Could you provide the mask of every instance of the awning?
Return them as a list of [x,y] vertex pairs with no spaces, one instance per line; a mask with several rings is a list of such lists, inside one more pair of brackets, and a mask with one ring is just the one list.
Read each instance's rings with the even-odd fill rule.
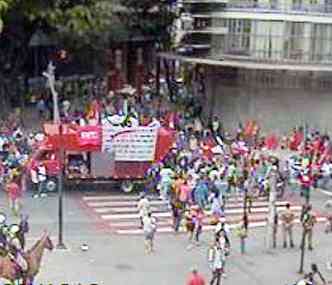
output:
[[332,72],[332,64],[305,64],[293,63],[295,64],[287,63],[277,63],[257,62],[245,60],[228,59],[222,60],[216,60],[204,58],[197,58],[185,56],[178,55],[173,53],[160,53],[157,55],[161,58],[172,60],[177,60],[188,63],[214,66],[227,67],[239,68],[261,70],[278,70],[301,71],[326,72]]

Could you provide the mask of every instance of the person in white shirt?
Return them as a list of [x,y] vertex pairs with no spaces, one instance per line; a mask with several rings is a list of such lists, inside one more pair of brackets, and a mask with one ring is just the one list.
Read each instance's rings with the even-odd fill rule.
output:
[[323,163],[321,169],[321,175],[322,175],[321,179],[321,183],[320,188],[321,186],[324,190],[325,189],[327,188],[330,181],[331,175],[332,173],[331,162],[326,161],[326,162]]
[[69,114],[69,110],[70,112],[71,105],[70,101],[66,100],[65,99],[62,103],[62,110],[65,117],[67,117]]
[[160,182],[159,186],[160,194],[161,199],[166,200],[168,199],[170,192],[173,180],[174,172],[172,169],[166,166],[162,168],[159,175],[160,175]]
[[221,278],[224,273],[225,253],[224,249],[219,241],[215,241],[215,242],[214,246],[209,249],[208,261],[212,272],[212,278],[210,282],[210,285],[220,285],[221,283]]
[[141,225],[142,228],[144,224],[143,223],[144,217],[145,217],[149,214],[151,209],[150,208],[150,203],[148,199],[145,195],[146,194],[142,194],[141,199],[139,201],[137,206],[139,213]]
[[[32,168],[30,171],[30,175],[32,184],[33,186],[32,185],[33,191],[34,193],[38,191],[38,179],[37,170]],[[37,195],[35,194],[34,194],[33,197],[38,197],[34,195]]]
[[152,121],[151,122],[148,126],[148,127],[153,128],[159,128],[161,127],[161,123],[156,119],[158,118],[153,117]]
[[152,216],[151,212],[149,212],[148,215],[143,218],[143,228],[145,239],[145,247],[146,251],[148,254],[154,251],[154,236],[157,229],[157,222],[156,218]]
[[33,174],[34,177],[32,177],[33,181],[33,183],[36,183],[37,181],[38,187],[38,192],[32,197],[36,198],[41,197],[46,197],[47,195],[45,192],[46,183],[47,181],[47,177],[46,168],[42,161],[37,165],[36,174]]

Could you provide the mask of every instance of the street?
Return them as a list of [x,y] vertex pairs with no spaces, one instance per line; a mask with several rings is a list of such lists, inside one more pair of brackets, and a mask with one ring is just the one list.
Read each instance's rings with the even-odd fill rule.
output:
[[332,140],[331,136],[332,102],[332,1],[164,0],[83,0],[29,1],[0,0],[0,284],[49,285],[307,285],[332,284]]
[[[112,232],[112,228],[82,205],[82,196],[87,195],[101,195],[106,193],[84,193],[70,192],[65,194],[64,203],[64,242],[68,249],[63,251],[57,250],[45,253],[40,272],[37,276],[35,284],[129,284],[137,285],[165,284],[184,284],[191,267],[196,265],[208,280],[210,274],[207,262],[207,247],[213,235],[208,231],[203,233],[201,246],[188,251],[186,248],[188,243],[186,234],[158,233],[156,237],[156,252],[150,256],[144,253],[143,235],[129,235]],[[264,247],[265,228],[250,229],[247,244],[247,252],[244,256],[240,255],[239,239],[231,234],[232,250],[226,266],[227,279],[224,280],[224,284],[273,284],[290,284],[300,278],[298,271],[300,252],[299,247],[301,230],[300,226],[295,226],[295,241],[297,246],[293,249],[281,249],[281,232],[279,232],[278,249],[267,252]],[[29,248],[41,234],[44,228],[48,230],[55,246],[57,242],[57,198],[55,194],[46,198],[34,199],[26,194],[24,200],[24,213],[30,213],[30,232],[27,236]],[[320,223],[316,226],[314,236],[314,252],[306,251],[305,264],[305,271],[308,270],[311,262],[317,263],[320,269],[327,280],[332,280],[332,272],[326,271],[326,261],[332,258],[330,242],[332,236],[324,233],[324,224]],[[326,195],[315,192],[312,197],[312,201],[315,208],[321,206],[326,199]],[[81,250],[81,244],[87,244],[89,248],[86,252]],[[6,207],[4,197],[2,193],[2,207]]]

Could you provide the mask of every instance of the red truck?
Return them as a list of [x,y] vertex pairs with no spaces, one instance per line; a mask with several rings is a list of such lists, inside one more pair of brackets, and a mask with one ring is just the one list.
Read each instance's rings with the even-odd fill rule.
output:
[[[129,192],[133,190],[135,183],[143,180],[148,169],[155,163],[162,161],[170,150],[173,148],[175,140],[175,131],[170,129],[160,128],[139,127],[135,128],[123,128],[99,125],[95,126],[61,125],[49,124],[45,124],[44,129],[45,139],[34,151],[28,164],[28,170],[36,169],[40,162],[46,167],[47,178],[49,179],[48,188],[55,188],[56,176],[62,168],[64,172],[64,180],[66,185],[82,185],[88,183],[102,183],[114,181],[120,183],[122,191]],[[64,153],[63,163],[59,163],[60,146]]]

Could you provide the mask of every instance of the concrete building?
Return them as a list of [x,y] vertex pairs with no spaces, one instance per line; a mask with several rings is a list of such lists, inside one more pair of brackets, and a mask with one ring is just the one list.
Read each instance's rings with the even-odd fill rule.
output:
[[325,0],[184,0],[180,4],[186,15],[180,48],[181,54],[177,53],[160,55],[171,60],[179,60],[187,64],[198,64],[205,69],[207,103],[205,107],[210,115],[219,114],[229,128],[248,119],[255,119],[261,122],[263,129],[285,131],[296,125],[308,124],[313,127],[332,130],[330,123],[332,116],[332,1]]

